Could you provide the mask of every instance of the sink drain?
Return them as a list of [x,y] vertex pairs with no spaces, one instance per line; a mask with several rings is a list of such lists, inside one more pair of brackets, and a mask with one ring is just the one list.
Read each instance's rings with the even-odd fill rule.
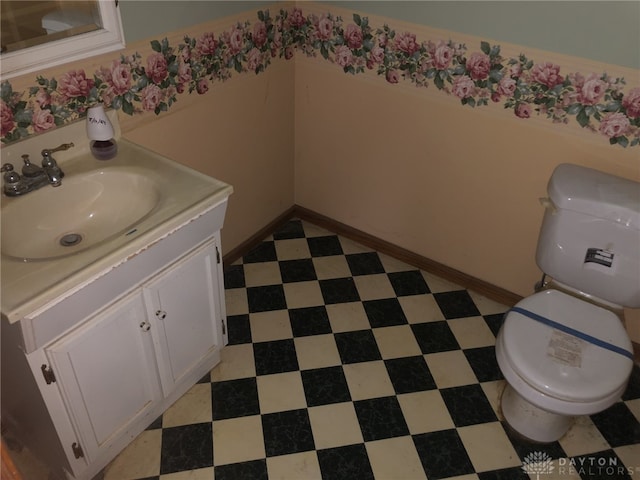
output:
[[77,233],[70,233],[65,235],[61,238],[59,242],[61,246],[66,247],[74,246],[79,244],[82,240],[83,236]]

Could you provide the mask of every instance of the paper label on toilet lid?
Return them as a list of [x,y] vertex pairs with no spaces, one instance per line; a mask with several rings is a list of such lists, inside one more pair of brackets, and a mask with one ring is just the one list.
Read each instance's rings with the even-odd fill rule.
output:
[[547,356],[551,358],[552,360],[562,364],[574,367],[581,367],[583,340],[559,330],[553,329],[549,343],[547,347]]

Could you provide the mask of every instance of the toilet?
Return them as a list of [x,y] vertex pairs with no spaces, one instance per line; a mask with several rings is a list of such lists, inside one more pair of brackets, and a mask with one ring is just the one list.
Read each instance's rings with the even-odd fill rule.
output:
[[625,390],[633,367],[632,345],[622,322],[623,307],[640,308],[640,184],[595,170],[571,164],[561,164],[554,171],[548,183],[548,198],[541,199],[545,209],[536,252],[536,263],[545,274],[535,293],[520,301],[506,314],[496,340],[496,359],[507,383],[501,399],[502,413],[509,426],[524,437],[537,442],[552,442],[561,438],[571,426],[575,417],[594,414],[606,409],[618,401]]

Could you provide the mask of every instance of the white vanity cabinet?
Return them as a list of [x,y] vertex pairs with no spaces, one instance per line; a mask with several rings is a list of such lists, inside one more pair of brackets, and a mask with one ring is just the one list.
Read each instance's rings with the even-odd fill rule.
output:
[[162,397],[157,375],[157,371],[151,335],[140,328],[148,323],[141,295],[138,291],[89,319],[80,326],[42,349],[48,364],[35,361],[33,367],[40,369],[47,384],[47,389],[57,389],[65,405],[69,407],[72,426],[79,438],[67,446],[73,455],[88,461],[97,457],[102,449],[109,446],[120,433],[128,431],[136,421],[150,414]]
[[226,207],[226,202],[201,215],[53,305],[15,324],[3,323],[3,377],[3,416],[3,420],[37,456],[41,456],[53,469],[77,480],[89,480],[99,473],[122,449],[220,361],[220,350],[227,342],[226,336],[223,275],[219,244],[219,231]]

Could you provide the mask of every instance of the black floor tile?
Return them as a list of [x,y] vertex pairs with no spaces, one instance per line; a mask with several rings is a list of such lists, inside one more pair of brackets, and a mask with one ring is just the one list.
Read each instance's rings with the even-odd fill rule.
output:
[[244,269],[242,265],[230,265],[224,269],[224,283],[225,289],[243,288],[246,286],[244,274]]
[[604,411],[591,416],[591,419],[603,436],[612,447],[640,443],[640,424],[624,402],[618,402]]
[[241,315],[227,316],[228,342],[229,345],[233,345],[251,343],[252,339],[249,316],[250,315],[245,314]]
[[[491,471],[477,473],[479,480],[529,480],[532,478],[520,467],[513,467],[509,468]],[[552,473],[550,470],[548,473]],[[546,474],[547,472],[543,472]]]
[[301,374],[307,405],[311,407],[336,403],[351,401],[351,396],[344,372],[341,366],[336,366],[302,371]]
[[488,423],[498,420],[487,398],[479,384],[468,385],[443,389],[439,390],[455,425],[459,427],[483,423]]
[[419,270],[412,270],[414,271],[398,272],[393,272],[388,274],[390,281],[397,296],[404,296],[430,293],[427,283]]
[[322,257],[327,256],[342,255],[343,251],[338,236],[330,235],[331,236],[311,237],[307,239],[310,252],[312,257]]
[[304,238],[305,234],[303,226],[301,220],[291,220],[282,226],[272,235],[275,240],[292,239],[299,238]]
[[327,334],[332,332],[330,323],[325,305],[324,306],[310,307],[289,310],[290,321],[294,337],[298,337],[316,335]]
[[323,480],[373,480],[374,476],[364,444],[356,444],[341,447],[319,450],[317,454]]
[[364,301],[363,305],[371,326],[373,328],[407,324],[407,319],[401,306],[397,298],[390,298],[386,299],[381,299]]
[[268,480],[268,473],[265,459],[260,459],[258,460],[250,461],[230,464],[217,466],[214,469],[214,475],[216,480],[239,480],[243,479],[260,480]]
[[622,400],[626,401],[640,398],[640,366],[635,365],[632,370],[628,385],[623,395],[622,396]]
[[366,275],[384,273],[384,268],[376,252],[365,252],[367,253],[346,254],[346,259],[353,276]]
[[275,247],[275,243],[272,241],[264,241],[255,247],[243,257],[243,263],[249,263],[266,262],[277,261],[277,255]]
[[411,328],[423,354],[427,354],[454,350],[458,350],[460,347],[454,335],[446,321],[438,321],[416,324],[412,324]]
[[247,288],[247,297],[249,312],[252,313],[286,309],[286,301],[283,285],[268,285],[266,286],[251,287]]
[[456,430],[452,429],[427,433],[413,436],[414,443],[418,452],[422,465],[429,480],[434,480],[474,473],[474,468],[462,442]]
[[558,471],[577,474],[584,480],[632,480],[638,472],[633,468],[629,469],[619,458],[613,450],[607,450],[586,455],[572,457],[569,462],[559,462]]
[[279,266],[283,283],[299,282],[304,281],[311,281],[317,279],[315,269],[312,260],[307,258],[308,259],[300,259],[281,261],[279,262]]
[[160,473],[165,474],[213,466],[213,440],[211,423],[198,423],[196,424],[166,428],[162,429],[162,440]]
[[499,314],[495,314],[487,315],[483,316],[486,322],[493,334],[497,337],[499,331],[504,321],[504,312]]
[[399,403],[396,396],[355,401],[354,406],[365,442],[383,439],[409,435],[409,430],[405,420]]
[[401,394],[435,389],[436,385],[423,356],[416,356],[414,357],[408,357],[385,360],[385,365],[396,394]]
[[286,372],[299,370],[296,351],[293,339],[285,339],[282,340],[254,343],[253,346],[255,361],[256,375],[266,375]]
[[500,369],[497,363],[494,346],[489,346],[463,350],[463,352],[467,360],[475,374],[479,382],[484,382],[500,380],[504,378]]
[[338,333],[334,335],[337,347],[343,364],[380,360],[382,358],[373,334],[371,330],[361,330],[358,331]]
[[457,291],[434,293],[433,295],[437,303],[446,319],[452,319],[473,316],[479,316],[480,314],[471,297],[466,290],[459,290]]
[[260,410],[258,397],[257,382],[255,377],[242,379],[230,380],[212,383],[212,414],[213,420],[219,420],[245,416],[259,414]]
[[262,415],[262,422],[266,453],[267,457],[273,456],[290,454],[305,451],[314,450],[315,446],[307,409],[301,409]]
[[360,300],[359,294],[352,278],[350,276],[345,278],[330,279],[324,280],[320,280],[319,283],[325,304],[332,304],[352,302]]

